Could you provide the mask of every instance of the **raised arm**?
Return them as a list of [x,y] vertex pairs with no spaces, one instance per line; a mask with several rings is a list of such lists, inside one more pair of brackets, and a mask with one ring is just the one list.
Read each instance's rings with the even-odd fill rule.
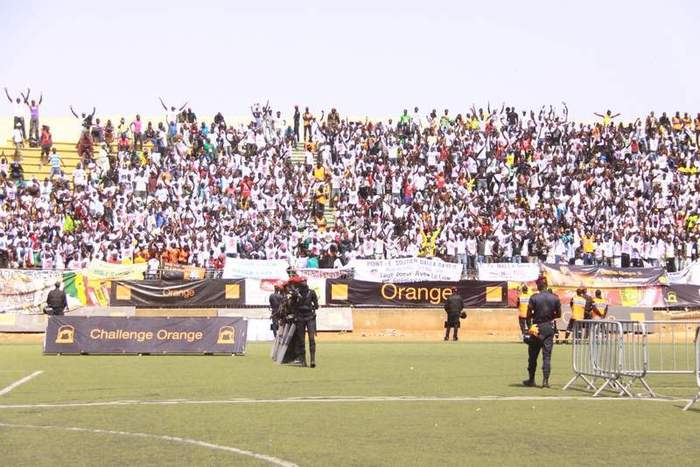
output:
[[599,113],[594,112],[594,115],[600,117],[600,118],[604,118],[605,116]]
[[185,109],[188,104],[187,100],[179,109],[180,113],[181,112]]
[[10,95],[9,94],[8,90],[5,86],[4,90],[6,95],[9,102],[12,103],[12,99]]
[[161,97],[159,97],[159,100],[162,106],[167,113],[168,109],[164,102],[163,101]]
[[40,93],[40,98],[37,104],[37,105],[41,105],[41,104],[43,101],[43,93],[44,92]]
[[29,106],[29,102],[28,102],[30,95],[30,90],[28,87],[27,94],[25,95],[20,92],[20,94],[24,102],[27,106]]
[[93,105],[93,109],[91,114],[90,115],[91,118],[94,117],[94,116],[96,112],[96,109]]
[[69,105],[70,110],[72,114],[73,114],[75,118],[79,119],[80,118],[76,113],[72,107],[72,105]]

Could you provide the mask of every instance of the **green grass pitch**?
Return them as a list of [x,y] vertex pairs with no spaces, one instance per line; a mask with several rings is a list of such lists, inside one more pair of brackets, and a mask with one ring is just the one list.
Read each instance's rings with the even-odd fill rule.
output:
[[[682,413],[683,400],[593,400],[585,390],[560,390],[570,377],[570,346],[554,347],[552,390],[519,386],[525,376],[526,346],[513,343],[385,343],[323,342],[318,343],[318,369],[274,365],[269,358],[270,344],[250,344],[246,357],[178,356],[43,356],[39,345],[0,345],[0,390],[39,369],[44,372],[0,397],[0,465],[14,466],[175,465],[278,465],[323,466],[526,465],[553,463],[567,465],[696,465],[700,456],[700,406]],[[658,393],[687,400],[698,391],[691,376],[650,377],[649,381]],[[253,453],[274,458],[252,457]]]

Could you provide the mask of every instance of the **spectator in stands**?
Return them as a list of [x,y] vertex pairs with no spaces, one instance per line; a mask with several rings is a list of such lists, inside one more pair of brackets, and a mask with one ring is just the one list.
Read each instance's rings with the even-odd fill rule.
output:
[[15,124],[13,132],[12,140],[15,148],[14,156],[15,160],[19,160],[22,156],[21,151],[24,141],[24,137],[23,133],[22,128],[23,123],[19,122]]
[[42,127],[40,139],[41,153],[41,164],[46,164],[48,163],[50,151],[53,145],[52,134],[51,134],[49,126],[43,125]]
[[50,170],[50,177],[61,176],[62,172],[63,162],[60,156],[57,152],[55,147],[51,149],[51,154],[49,158]]
[[[607,111],[595,125],[569,122],[567,108],[516,113],[512,107],[474,109],[455,115],[449,111],[422,116],[417,110],[383,122],[352,122],[342,119],[337,111],[305,125],[305,166],[291,163],[296,141],[285,133],[281,116],[268,105],[253,105],[250,123],[231,127],[221,117],[205,123],[188,111],[177,121],[143,130],[143,152],[138,148],[132,124],[120,149],[104,144],[95,158],[84,158],[74,192],[65,178],[55,176],[31,195],[32,183],[7,191],[0,205],[0,229],[15,230],[14,247],[20,234],[48,242],[55,257],[68,264],[68,244],[77,262],[96,258],[133,262],[145,252],[159,259],[170,247],[177,250],[174,261],[209,267],[221,266],[223,256],[313,261],[326,268],[358,257],[375,258],[429,255],[464,263],[471,272],[479,261],[538,261],[603,264],[647,265],[657,263],[677,268],[698,254],[698,154],[695,138],[683,115],[680,132],[667,131],[665,120],[651,116],[631,123],[616,123],[619,116]],[[45,213],[66,212],[77,219],[72,241],[62,230],[63,220],[52,214],[37,216],[14,200],[29,195]],[[81,136],[80,151],[92,146],[90,134]],[[323,216],[331,202],[337,209],[335,216]],[[331,246],[337,246],[337,257],[330,262]],[[135,226],[144,226],[138,237],[134,235]]]
[[[26,105],[29,92],[29,89],[26,97],[20,92],[21,99],[17,96],[14,100],[10,95],[8,90],[6,86],[4,89],[6,96],[8,100],[13,106],[13,128],[19,128],[21,133],[22,143],[26,138],[26,134],[24,114],[24,110],[22,104],[23,100]],[[16,141],[12,141],[16,143]]]
[[25,99],[25,103],[28,107],[30,112],[30,125],[29,134],[30,144],[34,147],[39,144],[39,107],[43,101],[43,93],[40,93],[39,101],[31,100],[31,104],[28,102],[30,94],[29,88]]
[[14,160],[10,165],[10,178],[18,184],[24,181],[24,170],[22,166],[18,160]]

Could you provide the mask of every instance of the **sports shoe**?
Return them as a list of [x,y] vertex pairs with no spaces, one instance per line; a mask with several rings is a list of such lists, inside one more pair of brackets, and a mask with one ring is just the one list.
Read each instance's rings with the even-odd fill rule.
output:
[[549,383],[548,378],[544,378],[542,384],[542,388],[550,388],[550,384]]
[[523,380],[522,384],[527,387],[533,387],[535,386],[535,382],[533,379]]

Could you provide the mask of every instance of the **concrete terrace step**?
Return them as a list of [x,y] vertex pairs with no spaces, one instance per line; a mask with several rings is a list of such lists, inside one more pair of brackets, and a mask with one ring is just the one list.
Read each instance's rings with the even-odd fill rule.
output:
[[[41,148],[36,148],[25,147],[20,149],[20,153],[26,156],[33,156],[40,157],[41,153]],[[61,155],[62,158],[74,158],[79,159],[79,157],[76,149],[68,150],[62,150],[57,148],[57,152]],[[5,152],[6,156],[8,154],[13,155],[15,151],[15,147],[2,146],[0,148],[0,152]]]

